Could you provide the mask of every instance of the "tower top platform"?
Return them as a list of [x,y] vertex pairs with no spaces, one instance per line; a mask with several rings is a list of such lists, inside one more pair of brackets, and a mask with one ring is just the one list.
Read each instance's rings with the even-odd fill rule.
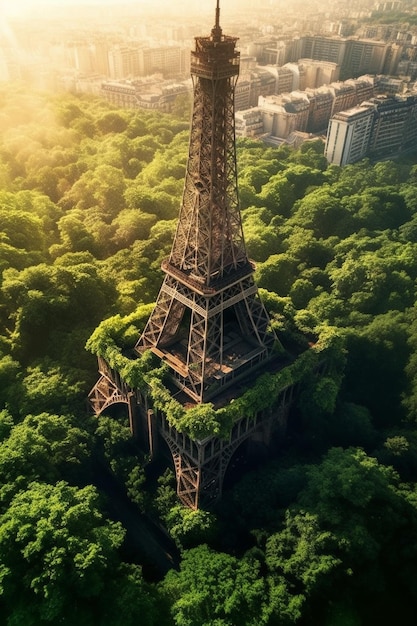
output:
[[238,38],[225,35],[223,35],[219,22],[220,18],[219,0],[217,0],[215,24],[211,31],[211,35],[206,37],[195,37],[195,50],[191,52],[191,74],[198,77],[213,80],[237,76],[239,72],[240,53],[234,49]]

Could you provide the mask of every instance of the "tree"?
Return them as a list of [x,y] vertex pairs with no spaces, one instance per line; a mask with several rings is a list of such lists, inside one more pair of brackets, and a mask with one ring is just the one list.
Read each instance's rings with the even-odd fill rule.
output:
[[265,581],[260,576],[260,564],[257,559],[249,555],[240,559],[212,550],[205,545],[184,552],[179,572],[172,570],[168,573],[161,586],[162,592],[169,596],[172,606],[172,615],[177,626],[197,625],[202,626],[231,626],[235,624],[259,626],[268,623],[268,612]]
[[120,208],[126,186],[125,180],[122,172],[114,166],[103,164],[98,164],[93,170],[89,170],[83,173],[67,192],[63,196],[58,204],[65,210],[75,208],[84,210],[97,206],[99,206],[103,213],[103,217],[110,219],[114,218],[117,214]]
[[10,414],[6,409],[0,410],[0,443],[9,436],[14,424],[14,420]]
[[120,486],[127,494],[131,501],[135,503],[139,510],[144,510],[146,502],[145,491],[144,454],[133,438],[126,418],[124,423],[119,419],[101,415],[97,420],[95,435],[95,451],[96,459],[104,468],[106,464]]
[[0,498],[3,507],[18,491],[26,489],[30,482],[40,480],[53,482],[63,478],[74,481],[85,480],[87,476],[91,453],[92,440],[87,431],[74,424],[75,419],[65,415],[53,415],[46,413],[26,416],[22,422],[16,425],[10,430],[10,434],[0,445],[0,475],[1,479]]
[[77,489],[61,481],[52,486],[33,481],[26,490],[16,494],[7,510],[0,518],[0,531],[1,593],[3,619],[7,619],[9,623],[26,623],[34,626],[48,623],[87,624],[99,623],[103,600],[107,605],[106,592],[118,562],[117,551],[123,540],[124,533],[119,523],[105,521],[100,511],[98,494],[92,486]]
[[336,535],[320,528],[318,516],[304,511],[293,513],[287,510],[284,528],[279,532],[269,537],[266,543],[266,564],[273,577],[277,576],[278,581],[281,581],[283,576],[288,582],[288,586],[293,588],[293,594],[300,594],[304,599],[313,596],[323,596],[330,585],[330,575],[334,577],[335,571],[341,564],[340,558],[336,556],[338,549]]
[[403,396],[407,391],[407,380],[405,374],[405,370],[409,357],[409,349],[407,345],[408,335],[408,325],[403,313],[392,311],[386,314],[375,316],[361,331],[349,332],[347,336],[347,344],[348,356],[343,387],[346,398],[369,409],[373,418],[374,424],[380,427],[392,426],[400,423],[403,417],[401,402]]
[[97,248],[95,240],[91,232],[89,232],[84,222],[85,216],[82,210],[78,209],[65,214],[58,222],[58,228],[62,244],[56,244],[51,247],[50,251],[53,256],[61,255],[68,252],[80,252],[87,251],[97,254]]
[[325,187],[321,187],[313,191],[295,203],[292,216],[289,222],[292,226],[299,226],[313,231],[314,235],[318,239],[322,238],[325,239],[333,235],[344,237],[350,234],[357,228],[357,224],[351,213],[344,205],[341,199],[337,197],[331,189]]
[[121,133],[126,130],[128,124],[124,116],[121,112],[115,111],[110,111],[105,113],[96,121],[98,129],[104,134],[109,133]]
[[291,208],[295,200],[295,194],[293,184],[289,182],[284,173],[279,172],[279,173],[271,177],[267,183],[263,185],[261,192],[259,196],[262,202],[262,205],[266,207],[274,213],[279,215],[288,216]]
[[115,230],[112,240],[114,242],[116,249],[129,247],[135,240],[145,240],[149,237],[151,228],[157,221],[156,216],[141,211],[137,209],[126,209],[121,211],[112,223],[112,226]]
[[284,253],[280,254],[274,254],[269,257],[268,260],[258,266],[256,273],[256,277],[258,285],[263,288],[281,295],[287,295],[296,277],[296,261],[289,254]]
[[21,388],[20,389],[19,381],[21,370],[20,364],[9,355],[7,355],[0,358],[0,407],[9,409],[13,415],[19,412],[18,408]]
[[216,520],[213,514],[201,509],[196,510],[192,510],[180,504],[175,504],[166,515],[164,520],[173,539],[180,548],[189,548],[208,541],[214,536]]
[[22,248],[28,251],[38,250],[41,251],[44,249],[44,236],[42,230],[42,223],[39,217],[20,210],[5,208],[0,210],[0,231],[7,235],[7,243],[16,248]]
[[[92,329],[99,322],[110,305],[114,296],[114,285],[109,278],[101,277],[96,265],[81,263],[63,266],[50,266],[43,264],[27,268],[21,272],[10,269],[5,271],[1,292],[2,300],[13,326],[11,330],[12,348],[25,364],[32,363],[40,357],[47,356],[58,362],[65,353],[68,365],[79,366],[83,345]],[[78,329],[84,331],[80,344],[75,344]],[[75,347],[78,351],[77,361],[73,362]],[[72,329],[72,335],[68,336],[68,328]]]
[[[401,490],[398,476],[392,468],[379,465],[376,459],[368,456],[361,449],[350,449],[332,448],[319,465],[312,465],[307,474],[308,481],[306,487],[299,497],[300,506],[317,514],[321,525],[335,534],[342,549],[344,568],[350,567],[356,573],[355,586],[360,584],[368,574],[367,585],[369,592],[379,594],[381,590],[381,575],[386,581],[394,579],[402,579],[404,574],[390,569],[400,552],[404,568],[412,567],[413,549],[407,557],[404,552],[406,545],[414,545],[414,537],[417,531],[417,513],[413,500],[408,500],[407,492]],[[375,568],[377,561],[381,567]],[[407,588],[412,592],[412,585]]]
[[309,188],[320,187],[325,179],[324,175],[321,169],[319,169],[300,164],[290,164],[285,171],[285,176],[289,182],[293,185],[296,200],[297,199],[301,198],[307,194]]
[[286,239],[287,252],[302,263],[309,267],[313,266],[324,269],[329,262],[334,258],[334,250],[331,241],[316,238],[312,231],[302,226],[296,226],[291,228]]
[[79,370],[72,369],[64,364],[55,363],[45,358],[42,363],[27,368],[25,375],[21,376],[20,381],[21,387],[20,414],[25,415],[31,412],[35,406],[38,411],[59,412],[76,412],[82,414],[85,403],[86,388],[83,379],[84,373]]
[[244,211],[242,215],[244,232],[246,245],[249,255],[257,261],[265,261],[269,256],[278,252],[281,247],[281,243],[278,230],[275,226],[269,225],[272,215],[267,209],[258,209],[254,207],[250,207]]

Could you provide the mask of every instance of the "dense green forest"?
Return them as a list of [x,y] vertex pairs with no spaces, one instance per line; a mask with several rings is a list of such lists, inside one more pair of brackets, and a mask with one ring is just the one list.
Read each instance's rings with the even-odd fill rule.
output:
[[[232,479],[219,506],[213,511],[191,511],[178,504],[169,468],[158,479],[147,472],[147,460],[130,435],[126,415],[92,417],[85,400],[96,379],[97,328],[106,329],[126,346],[135,344],[163,280],[160,263],[170,250],[181,198],[188,146],[189,114],[180,109],[173,115],[118,110],[99,100],[65,95],[53,96],[2,86],[0,100],[0,617],[7,626],[62,624],[82,626],[292,626],[414,625],[417,606],[417,192],[417,160],[375,163],[365,161],[342,168],[327,165],[321,141],[305,142],[300,149],[274,148],[249,140],[238,141],[239,185],[246,246],[257,267],[255,277],[277,333],[288,341],[320,335],[338,336],[344,376],[327,377],[300,394],[290,416],[287,438],[279,450]],[[168,542],[176,547],[172,568],[152,568],[135,544],[135,520],[153,519],[169,531]]]

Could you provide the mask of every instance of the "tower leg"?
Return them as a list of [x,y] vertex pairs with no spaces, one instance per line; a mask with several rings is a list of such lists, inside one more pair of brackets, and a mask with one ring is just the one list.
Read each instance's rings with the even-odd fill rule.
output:
[[135,393],[131,390],[127,395],[128,403],[127,401],[128,410],[129,424],[132,435],[135,439],[138,435],[137,412],[137,406]]

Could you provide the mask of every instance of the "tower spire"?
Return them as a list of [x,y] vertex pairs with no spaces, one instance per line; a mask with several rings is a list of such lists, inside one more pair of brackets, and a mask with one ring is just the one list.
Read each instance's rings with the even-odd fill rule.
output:
[[219,0],[217,0],[215,15],[215,24],[212,30],[212,36],[214,41],[219,41],[221,40],[222,30],[220,26],[220,9]]

